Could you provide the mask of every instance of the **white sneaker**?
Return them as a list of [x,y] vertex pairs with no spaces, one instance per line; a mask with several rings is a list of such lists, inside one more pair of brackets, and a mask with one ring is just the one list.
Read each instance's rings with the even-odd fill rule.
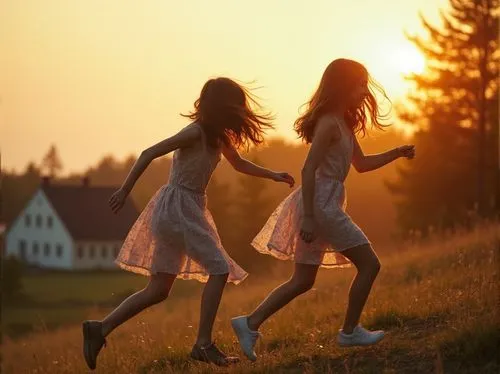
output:
[[248,326],[248,316],[239,316],[241,317],[236,317],[231,320],[231,324],[236,335],[239,341],[241,349],[248,359],[252,361],[256,361],[257,357],[254,348],[256,344],[257,340],[261,334],[257,331],[251,330]]
[[364,329],[360,324],[353,329],[353,331],[351,334],[347,334],[340,330],[337,339],[338,344],[343,347],[354,346],[363,346],[372,345],[377,343],[382,340],[385,334],[384,331],[371,331]]

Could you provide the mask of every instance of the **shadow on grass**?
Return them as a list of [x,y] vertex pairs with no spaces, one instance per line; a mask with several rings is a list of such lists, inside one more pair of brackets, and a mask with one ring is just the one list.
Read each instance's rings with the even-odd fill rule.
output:
[[193,367],[194,361],[190,361],[188,354],[185,352],[172,352],[171,354],[165,355],[154,360],[150,363],[143,366],[139,368],[138,373],[142,374],[157,373],[172,372],[185,373],[189,373]]
[[[296,352],[293,348],[300,346],[301,341],[297,339],[275,339],[266,344],[266,352],[275,352],[279,358],[276,362],[259,367],[258,362],[255,366],[235,368],[236,372],[267,373],[358,373],[362,374],[389,373],[472,373],[500,373],[500,365],[497,354],[500,343],[500,327],[492,325],[461,332],[448,338],[437,347],[430,344],[423,344],[407,342],[400,343],[396,340],[389,340],[375,346],[333,350],[329,353],[308,355],[298,353],[294,356],[285,353],[281,354],[275,351],[291,349]],[[143,367],[138,372],[142,374],[167,372],[184,373],[194,372],[201,373],[208,373],[219,371],[216,367],[198,363],[188,358],[188,352],[172,352],[166,356],[162,357]],[[421,320],[414,318],[405,319],[414,323],[430,323],[427,319]]]
[[[220,366],[220,368],[213,364],[210,364],[194,360],[190,356],[190,350],[171,350],[159,356],[151,362],[140,367],[137,372],[141,374],[164,373],[211,373],[220,371],[224,372],[228,369]],[[218,347],[230,356],[235,355],[230,352],[224,344]],[[234,366],[237,367],[238,363]]]
[[264,349],[269,353],[281,350],[285,350],[290,347],[293,347],[300,346],[302,340],[290,337],[288,337],[284,339],[274,339],[270,340],[265,343],[265,347]]
[[425,329],[434,328],[446,322],[447,315],[444,313],[436,313],[424,317],[408,314],[393,310],[390,310],[385,312],[373,315],[366,324],[366,327],[372,330],[376,330],[380,329],[385,330],[390,330],[396,328],[408,327],[414,329]]
[[500,373],[500,326],[492,325],[480,326],[472,330],[463,331],[448,339],[441,343],[439,347],[442,364],[445,373]]
[[399,347],[393,347],[386,351],[381,351],[375,348],[359,348],[346,350],[346,352],[342,352],[340,356],[333,353],[330,355],[314,355],[310,357],[300,357],[277,365],[272,368],[267,368],[260,370],[253,370],[252,373],[305,373],[346,373],[377,374],[386,372],[391,373],[429,373],[434,372],[435,362],[435,357],[430,354],[425,354],[414,352],[408,349]]

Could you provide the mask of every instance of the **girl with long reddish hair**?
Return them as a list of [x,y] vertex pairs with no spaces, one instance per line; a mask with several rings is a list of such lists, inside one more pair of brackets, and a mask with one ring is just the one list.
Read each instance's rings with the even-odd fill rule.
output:
[[117,327],[143,310],[166,299],[176,278],[185,279],[195,279],[206,283],[202,297],[198,336],[190,354],[193,359],[225,366],[238,361],[237,357],[228,357],[216,347],[212,340],[212,328],[226,282],[240,283],[248,274],[233,261],[223,248],[215,224],[207,207],[205,191],[212,175],[223,154],[235,169],[241,173],[286,183],[293,187],[294,180],[288,173],[276,172],[257,166],[239,155],[237,148],[263,143],[265,130],[272,128],[270,115],[257,113],[259,105],[247,89],[230,79],[222,77],[206,82],[191,114],[183,115],[194,121],[177,134],[154,145],[142,152],[120,189],[112,195],[109,202],[112,210],[116,213],[120,210],[137,180],[152,161],[173,151],[173,162],[168,183],[161,187],[150,201],[133,226],[124,242],[116,262],[122,269],[149,276],[149,283],[145,288],[130,296],[101,321],[84,321],[83,326],[83,351],[86,362],[90,369],[95,369],[97,357],[105,342],[105,337]]
[[263,322],[298,296],[313,287],[319,267],[344,267],[354,264],[357,269],[357,273],[351,285],[347,310],[343,326],[336,339],[341,346],[369,345],[379,342],[384,336],[383,331],[368,331],[359,324],[360,316],[380,267],[380,263],[366,236],[345,212],[346,202],[344,185],[351,163],[358,172],[368,172],[379,168],[401,157],[413,158],[415,153],[413,145],[405,145],[377,155],[364,155],[356,138],[358,134],[366,134],[368,119],[374,128],[382,128],[381,120],[383,116],[376,101],[374,89],[385,95],[383,89],[373,81],[362,64],[348,59],[337,59],[329,64],[314,95],[307,104],[307,111],[295,121],[295,130],[302,139],[311,146],[302,171],[302,186],[294,191],[278,206],[252,244],[259,252],[272,255],[283,260],[289,259],[295,261],[295,269],[291,278],[271,292],[265,300],[250,314],[232,319],[232,325],[245,355],[253,361],[257,358],[254,349],[259,334],[258,330]]

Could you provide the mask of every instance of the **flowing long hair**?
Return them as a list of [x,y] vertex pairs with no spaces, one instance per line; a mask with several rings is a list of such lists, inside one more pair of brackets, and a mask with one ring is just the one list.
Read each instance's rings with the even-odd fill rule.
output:
[[367,80],[369,92],[358,106],[354,107],[349,107],[344,114],[345,122],[355,135],[360,133],[364,136],[367,130],[368,117],[369,117],[373,127],[380,129],[387,126],[379,121],[387,118],[387,114],[382,114],[379,106],[375,97],[375,91],[381,93],[383,97],[389,100],[382,86],[375,81],[369,74],[366,68],[361,64],[355,61],[347,59],[336,59],[330,63],[323,74],[322,78],[316,91],[310,100],[305,104],[306,108],[305,112],[295,121],[294,128],[300,137],[307,143],[312,142],[315,127],[318,120],[321,116],[330,111],[340,102],[350,95],[355,87],[363,80]]
[[218,147],[221,143],[231,144],[237,148],[261,144],[264,140],[264,135],[267,130],[274,128],[271,122],[274,118],[271,114],[262,112],[262,107],[255,96],[245,87],[226,77],[220,77],[208,80],[202,88],[200,96],[194,103],[194,109],[190,114],[180,114],[199,123],[204,129],[207,136],[207,143],[213,147]]

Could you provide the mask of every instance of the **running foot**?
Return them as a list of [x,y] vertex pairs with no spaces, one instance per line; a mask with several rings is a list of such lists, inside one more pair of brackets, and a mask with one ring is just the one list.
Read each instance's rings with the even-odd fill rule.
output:
[[370,331],[364,328],[360,325],[356,326],[351,334],[347,334],[340,330],[337,339],[338,344],[343,347],[356,346],[365,346],[372,345],[377,343],[383,339],[385,334],[384,331],[379,330],[377,331]]

